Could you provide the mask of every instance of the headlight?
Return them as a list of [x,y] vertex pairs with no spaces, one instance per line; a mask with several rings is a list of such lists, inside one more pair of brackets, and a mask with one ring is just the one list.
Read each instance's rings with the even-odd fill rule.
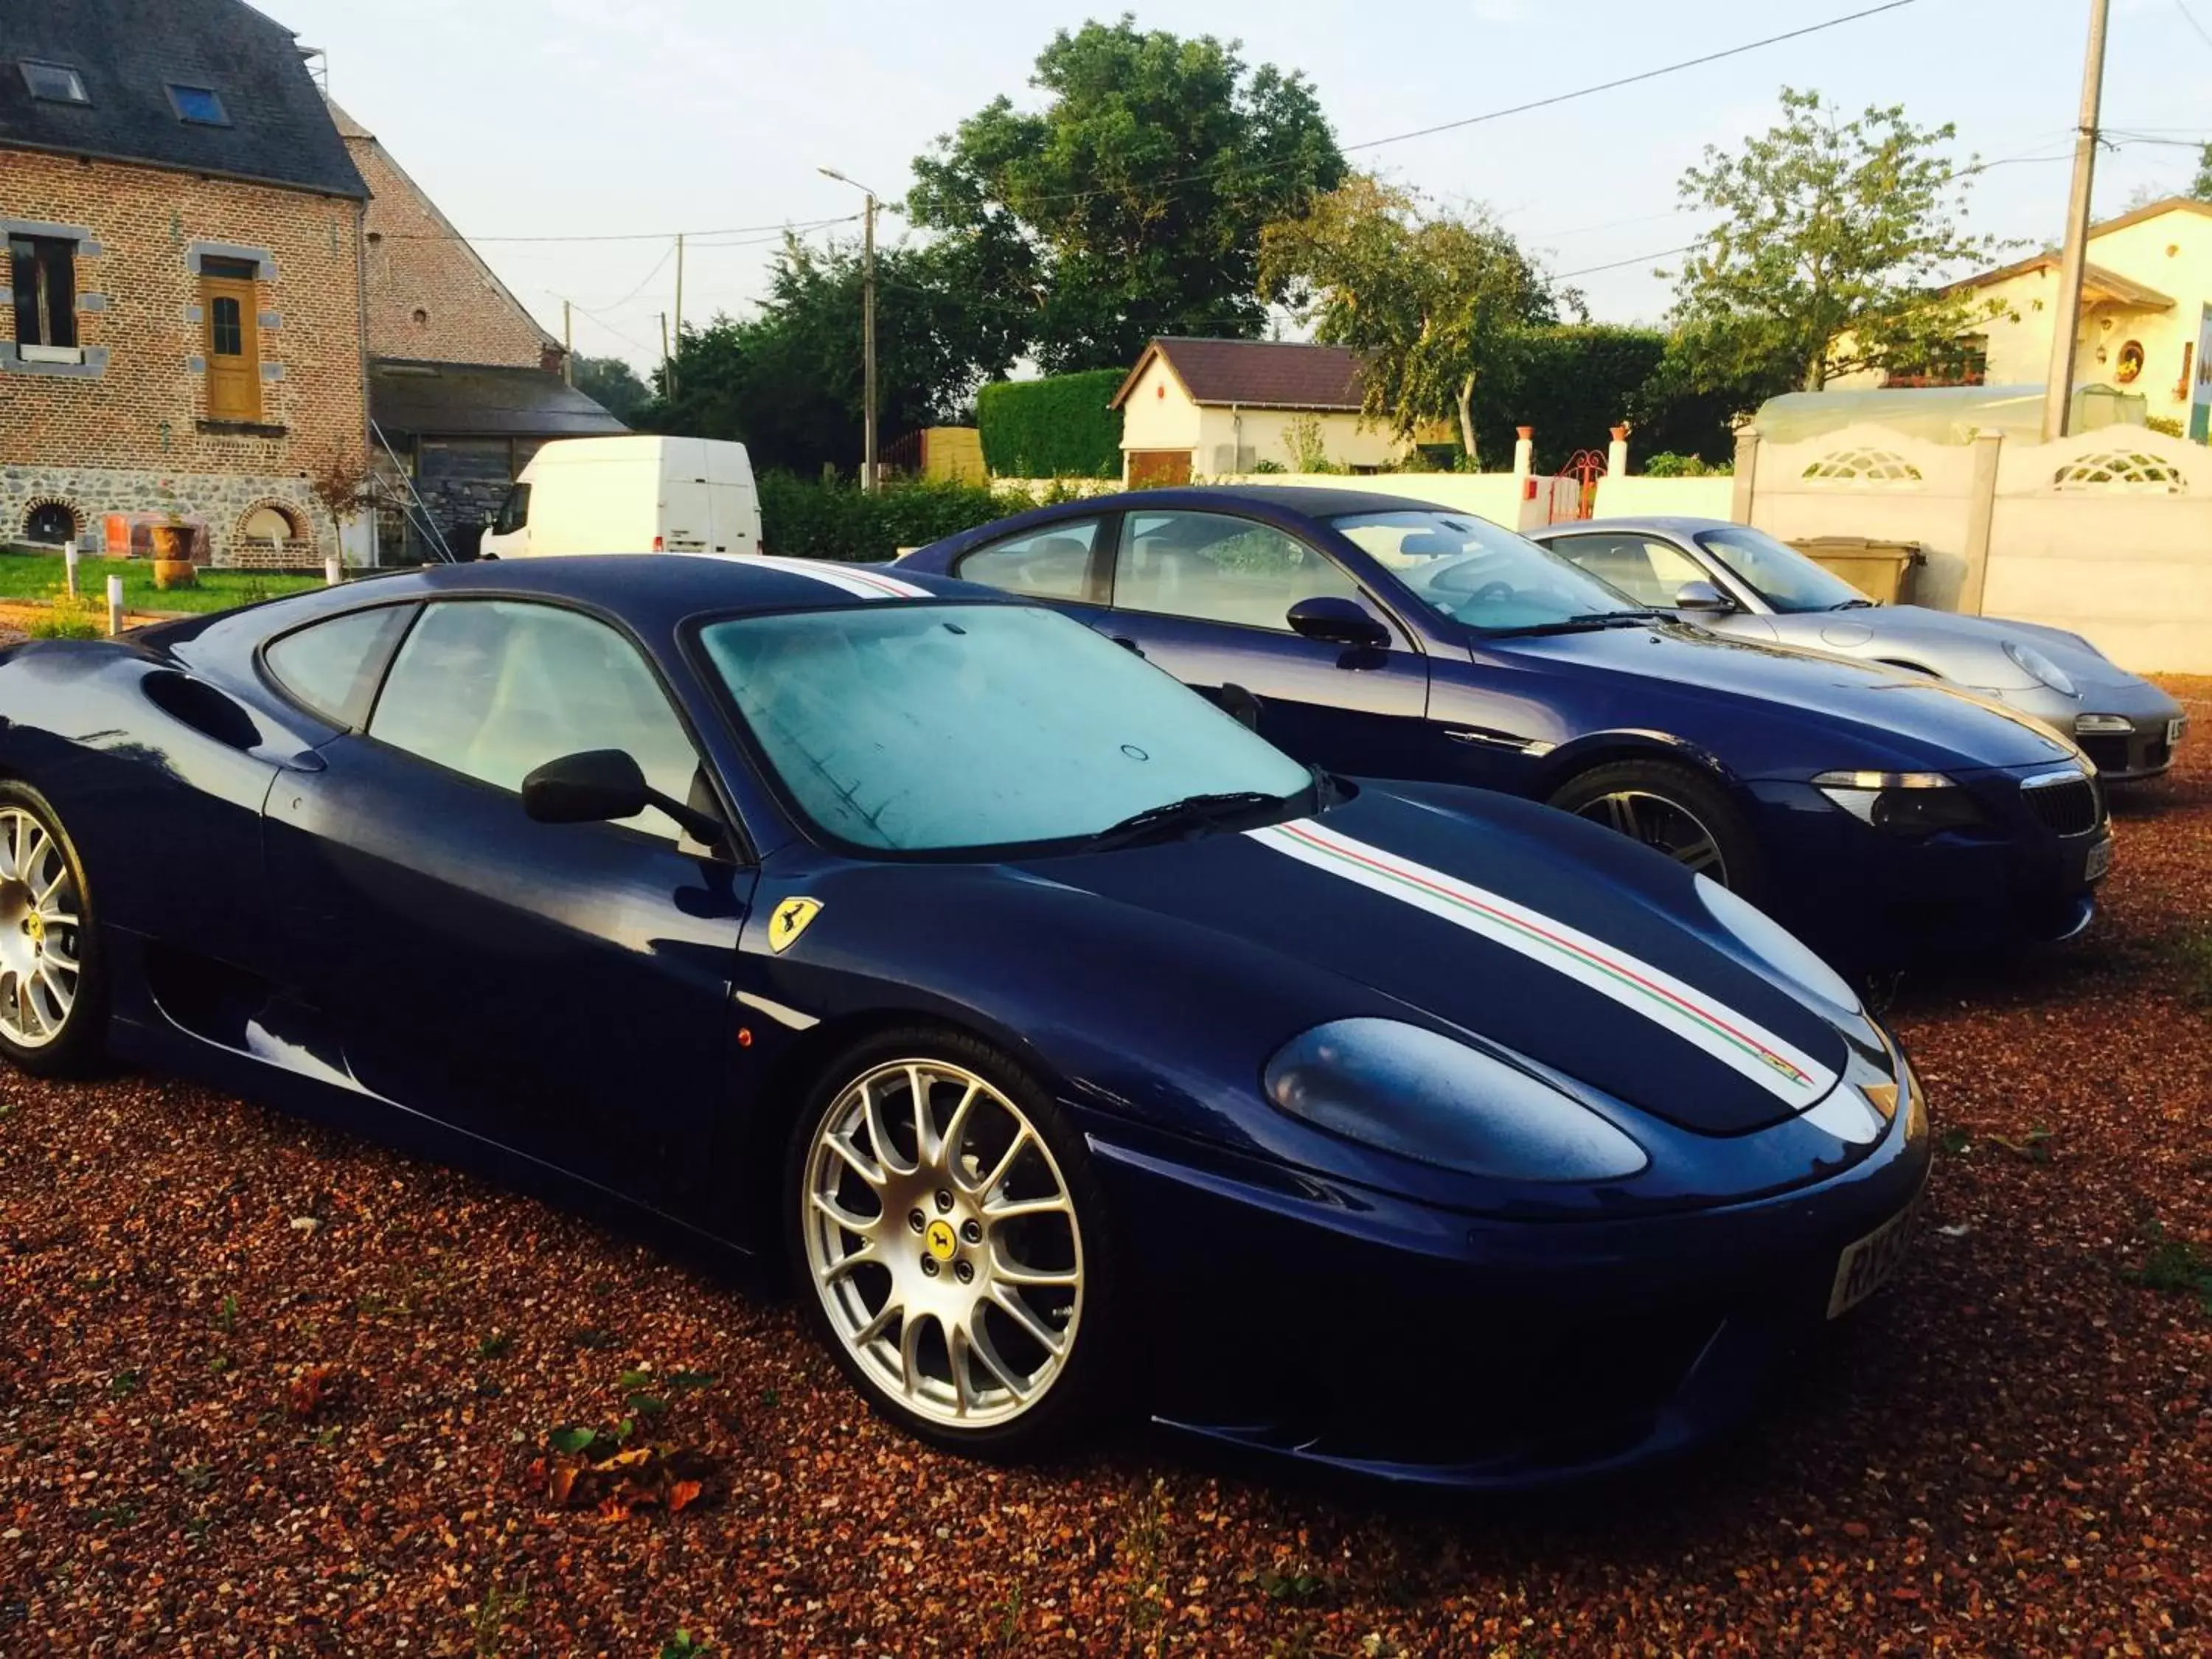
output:
[[1591,1182],[1622,1178],[1644,1170],[1649,1159],[1634,1140],[1597,1114],[1526,1071],[1439,1033],[1391,1019],[1355,1018],[1323,1024],[1291,1040],[1268,1063],[1262,1079],[1267,1097],[1285,1113],[1346,1139],[1421,1162],[1480,1176],[1533,1182]]
[[1763,912],[1722,885],[1699,874],[1694,881],[1698,896],[1713,918],[1774,970],[1823,1000],[1852,1013],[1861,1011],[1860,1000],[1850,985],[1814,952]]
[[2075,685],[2060,667],[2033,646],[2009,640],[2002,643],[2002,649],[2016,665],[2042,684],[2068,697],[2079,696]]
[[1944,774],[1930,772],[1894,773],[1846,770],[1822,773],[1811,781],[1834,804],[1872,826],[1907,837],[1921,837],[1942,831],[1982,826],[1987,820],[1974,797]]

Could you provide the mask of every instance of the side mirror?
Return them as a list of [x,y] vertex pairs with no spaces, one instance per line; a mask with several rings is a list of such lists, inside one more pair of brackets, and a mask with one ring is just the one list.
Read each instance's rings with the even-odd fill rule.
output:
[[1715,614],[1732,612],[1738,607],[1715,586],[1705,580],[1691,580],[1682,584],[1676,592],[1674,601],[1674,608],[1686,612]]
[[549,823],[573,823],[609,821],[633,817],[651,805],[653,793],[635,758],[621,750],[601,750],[570,754],[541,764],[525,777],[521,791],[524,811],[532,820]]
[[1248,730],[1258,731],[1262,705],[1257,696],[1243,686],[1232,683],[1226,683],[1221,687],[1218,699],[1219,706]]
[[1385,648],[1392,642],[1389,630],[1356,601],[1338,595],[1302,599],[1289,608],[1285,618],[1294,632],[1304,637],[1322,642],[1356,648]]

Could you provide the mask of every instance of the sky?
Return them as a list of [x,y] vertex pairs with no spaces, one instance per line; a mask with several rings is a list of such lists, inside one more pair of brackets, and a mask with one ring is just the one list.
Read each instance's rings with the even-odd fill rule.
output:
[[[659,353],[659,313],[674,310],[673,232],[686,231],[684,315],[695,324],[757,299],[782,227],[857,214],[860,195],[817,172],[831,167],[893,200],[908,187],[912,159],[999,94],[1034,106],[1028,76],[1052,33],[1132,4],[1139,27],[1242,40],[1245,60],[1304,70],[1346,147],[1571,91],[1859,10],[1878,0],[1396,0],[1390,5],[1210,0],[1086,6],[1054,0],[951,0],[934,8],[870,0],[769,4],[732,0],[257,0],[326,58],[331,94],[376,135],[556,337],[570,300],[577,350],[650,366]],[[1666,313],[1670,285],[1653,273],[1702,223],[1680,209],[1675,182],[1709,144],[1733,148],[1772,123],[1781,86],[1815,89],[1848,108],[1899,102],[1917,125],[1956,124],[1956,155],[2000,163],[1975,179],[1968,226],[2038,246],[2057,236],[2064,216],[2089,0],[1912,0],[1898,9],[1676,75],[1429,137],[1350,150],[1352,161],[1454,208],[1481,204],[1585,297],[1596,320],[1656,322]],[[2113,0],[2102,125],[2121,142],[2099,161],[2097,213],[2185,189],[2212,122],[2212,0]],[[811,236],[857,234],[856,222],[811,228]],[[889,242],[910,233],[888,214],[878,232]]]

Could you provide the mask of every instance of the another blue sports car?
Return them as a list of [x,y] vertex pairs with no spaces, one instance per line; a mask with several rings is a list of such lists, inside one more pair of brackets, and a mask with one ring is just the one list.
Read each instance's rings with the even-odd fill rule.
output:
[[1297,757],[1351,775],[1479,785],[1531,797],[1630,834],[1753,900],[1838,961],[1857,967],[1899,960],[1925,943],[1982,947],[2070,936],[2087,926],[2112,851],[2100,791],[2079,748],[2018,712],[1899,671],[1717,636],[1637,603],[1530,542],[1468,514],[1364,489],[1243,487],[1134,492],[1048,507],[958,535],[909,556],[899,568],[955,574],[1059,605],[1229,706],[1257,708],[1258,730]]
[[379,578],[96,643],[23,643],[0,651],[0,1053],[40,1073],[89,1062],[102,1048],[574,1196],[611,1195],[739,1250],[784,1255],[821,1338],[873,1405],[919,1435],[967,1451],[1022,1452],[1127,1408],[1248,1443],[1407,1478],[1506,1486],[1613,1468],[1684,1446],[1731,1420],[1782,1344],[1869,1295],[1897,1261],[1929,1164],[1927,1115],[1906,1060],[1840,979],[1739,896],[1621,838],[1525,803],[1460,787],[1356,783],[1300,765],[1157,670],[1057,612],[945,579],[797,562],[666,556],[508,562]]

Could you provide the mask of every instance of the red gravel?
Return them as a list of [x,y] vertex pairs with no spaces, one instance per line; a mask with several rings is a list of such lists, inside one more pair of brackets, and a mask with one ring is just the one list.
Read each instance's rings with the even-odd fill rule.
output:
[[[2106,921],[2083,946],[2001,975],[1911,981],[1893,1011],[1927,1079],[1946,1145],[1921,1245],[1894,1286],[1825,1341],[1815,1364],[1734,1448],[1658,1479],[1546,1503],[1408,1504],[1220,1468],[1183,1444],[1133,1434],[1070,1467],[1000,1471],[927,1452],[870,1419],[789,1313],[534,1202],[203,1091],[134,1077],[66,1087],[0,1077],[0,1653],[662,1655],[681,1628],[716,1653],[1232,1652],[1297,1654],[2212,1652],[2212,681],[2180,683],[2199,730],[2182,773],[2124,808]],[[626,1393],[668,1401],[627,1443],[656,1454],[562,1486],[550,1431],[637,1415]],[[2150,1288],[2135,1275],[2185,1279],[2204,1259],[2204,1290]]]

